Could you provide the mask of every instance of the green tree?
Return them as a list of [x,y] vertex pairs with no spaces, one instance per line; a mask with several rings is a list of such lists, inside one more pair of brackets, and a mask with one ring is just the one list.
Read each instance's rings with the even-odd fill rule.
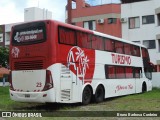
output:
[[8,67],[9,63],[9,48],[8,47],[4,47],[0,46],[0,65],[2,65],[4,67]]

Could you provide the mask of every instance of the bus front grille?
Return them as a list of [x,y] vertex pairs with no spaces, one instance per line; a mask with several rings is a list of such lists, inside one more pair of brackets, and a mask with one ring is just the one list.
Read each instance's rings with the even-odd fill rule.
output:
[[17,70],[32,70],[39,69],[43,69],[44,63],[43,65],[43,60],[35,60],[33,61],[19,61],[14,63],[14,69]]

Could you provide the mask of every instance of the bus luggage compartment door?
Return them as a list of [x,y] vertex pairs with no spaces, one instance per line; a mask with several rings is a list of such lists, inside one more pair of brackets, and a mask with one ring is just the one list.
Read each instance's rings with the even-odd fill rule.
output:
[[65,65],[61,65],[61,69],[60,80],[60,97],[61,101],[70,101],[72,96],[71,97],[72,85],[72,78],[71,73],[69,69],[69,67],[68,69]]

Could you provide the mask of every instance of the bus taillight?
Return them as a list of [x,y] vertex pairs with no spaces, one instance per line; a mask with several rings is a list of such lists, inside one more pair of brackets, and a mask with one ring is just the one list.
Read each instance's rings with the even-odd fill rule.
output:
[[11,90],[15,91],[14,90],[12,82],[12,72],[10,71],[9,77],[10,89]]
[[50,70],[46,70],[46,80],[45,85],[43,89],[43,91],[49,90],[49,89],[53,88],[53,82],[52,75]]

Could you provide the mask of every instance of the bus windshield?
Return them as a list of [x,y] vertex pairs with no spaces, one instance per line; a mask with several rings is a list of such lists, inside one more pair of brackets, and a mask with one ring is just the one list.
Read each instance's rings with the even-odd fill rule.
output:
[[14,28],[13,26],[12,42],[13,45],[26,45],[38,43],[43,42],[46,40],[46,30],[45,23],[43,22],[32,22],[34,23],[29,23],[17,25]]

